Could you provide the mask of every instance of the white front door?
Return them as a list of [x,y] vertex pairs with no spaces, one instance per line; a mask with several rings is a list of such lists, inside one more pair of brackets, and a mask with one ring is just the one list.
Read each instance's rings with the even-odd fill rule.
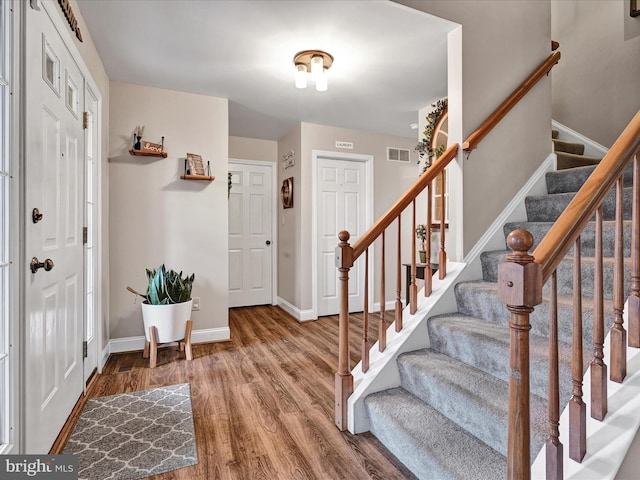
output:
[[[366,189],[367,179],[365,173],[366,168],[364,162],[320,157],[317,163],[317,216],[318,248],[317,267],[318,273],[317,312],[318,316],[339,314],[340,303],[338,273],[335,264],[335,249],[339,242],[338,234],[342,229],[350,232],[349,244],[353,245],[366,231]],[[363,276],[363,259],[350,270],[349,291],[349,311],[362,311],[364,299]]]
[[26,67],[25,190],[26,215],[25,224],[25,264],[21,267],[29,270],[32,257],[52,269],[39,268],[34,274],[27,270],[25,285],[25,453],[47,453],[83,390],[83,363],[82,356],[84,285],[82,232],[84,211],[83,165],[84,137],[82,118],[84,79],[48,16],[47,9],[37,10],[26,8]]
[[229,199],[229,307],[237,307],[268,304],[272,304],[273,266],[273,238],[272,234],[273,204],[272,166],[249,163],[230,162],[229,169],[232,176],[232,186]]

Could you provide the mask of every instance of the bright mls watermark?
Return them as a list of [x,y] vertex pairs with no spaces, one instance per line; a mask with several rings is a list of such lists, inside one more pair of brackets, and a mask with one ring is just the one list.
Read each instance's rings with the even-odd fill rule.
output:
[[78,458],[74,455],[0,455],[0,479],[5,480],[27,480],[31,479],[64,480],[78,480]]

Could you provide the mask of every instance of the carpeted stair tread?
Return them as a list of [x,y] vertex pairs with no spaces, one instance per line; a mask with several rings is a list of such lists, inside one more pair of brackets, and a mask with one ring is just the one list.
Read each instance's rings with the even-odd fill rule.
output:
[[[532,254],[554,223],[550,222],[512,222],[505,224],[503,230],[506,237],[512,231],[518,229],[523,229],[528,231],[534,236],[534,244],[531,250]],[[589,222],[581,234],[581,252],[583,256],[592,257],[595,255],[595,222]],[[612,257],[614,254],[615,226],[615,221],[603,221],[603,253],[605,257]],[[631,221],[623,221],[623,236],[626,240],[631,238]],[[624,257],[630,256],[630,242],[624,241]],[[573,255],[573,248],[571,248],[568,253]]]
[[575,154],[580,155],[584,155],[585,144],[573,142],[552,138],[554,152],[562,152]]
[[[428,319],[428,325],[431,344],[431,349],[474,367],[507,382],[510,376],[509,357],[509,341],[510,335],[509,326],[486,322],[481,319],[457,313],[434,316]],[[548,388],[548,338],[531,333],[530,338],[530,384],[531,392],[546,399]],[[571,354],[569,345],[559,343],[559,370],[561,390],[561,405],[566,404],[570,397],[571,377],[570,364]]]
[[[547,172],[546,177],[547,193],[549,194],[573,192],[577,192],[595,169],[595,165],[578,167],[570,169]],[[633,183],[633,176],[632,163],[624,170],[623,183],[625,187],[631,187]]]
[[[570,193],[565,193],[531,196],[525,198],[525,205],[527,213],[527,219],[531,222],[555,222],[570,202],[575,196],[574,192]],[[616,195],[614,189],[606,195],[602,205],[604,220],[615,220],[615,203]],[[624,219],[631,220],[632,188],[628,187],[623,189],[623,207]]]
[[405,466],[421,479],[456,480],[493,480],[504,477],[506,470],[506,458],[449,420],[434,409],[401,388],[396,388],[366,396],[365,406],[369,416],[371,431]]
[[582,155],[578,155],[570,153],[562,152],[555,152],[557,157],[556,167],[559,170],[569,169],[579,167],[590,165],[597,165],[601,160],[601,158],[593,157]]
[[[574,261],[572,255],[567,255],[557,267],[557,279],[558,295],[568,297],[573,296],[573,273]],[[482,252],[481,257],[483,280],[487,282],[497,282],[498,265],[504,261],[510,251],[504,250],[496,251]],[[595,258],[583,255],[581,259],[582,289],[582,295],[593,299],[594,293],[594,280]],[[603,257],[603,277],[605,285],[613,285],[614,271],[614,257]],[[624,291],[629,292],[631,278],[631,263],[630,258],[624,258]],[[604,289],[604,298],[609,300],[613,299],[613,289]],[[543,292],[546,296],[549,290],[549,281],[544,286]]]
[[[406,390],[503,455],[507,455],[508,383],[477,369],[429,349],[424,349],[403,354],[398,357],[398,363],[402,387]],[[534,394],[531,399],[531,411],[532,461],[547,437],[547,402]]]
[[559,130],[555,129],[552,129],[552,139],[557,139],[559,135]]
[[[500,324],[505,329],[509,319],[509,313],[505,305],[497,298],[497,283],[480,281],[459,282],[455,287],[455,293],[459,314],[483,319],[488,323]],[[571,341],[572,298],[559,295],[557,299],[558,303],[558,336],[560,341],[568,345]],[[531,332],[546,337],[548,333],[549,313],[550,307],[548,298],[543,295],[543,302],[535,307],[534,312],[530,313]],[[593,304],[593,299],[582,298],[583,338],[587,345],[592,341],[593,317],[594,313]],[[611,302],[605,301],[605,310],[611,307]]]

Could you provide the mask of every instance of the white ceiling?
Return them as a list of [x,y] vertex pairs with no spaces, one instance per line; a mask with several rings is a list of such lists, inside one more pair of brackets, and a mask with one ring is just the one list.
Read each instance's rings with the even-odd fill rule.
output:
[[[79,6],[110,79],[225,98],[229,99],[229,135],[279,140],[301,121],[413,137],[418,134],[409,127],[418,121],[418,110],[446,95],[446,34],[456,25],[386,0],[291,1],[239,0],[78,0]],[[297,51],[321,48],[336,58],[329,72],[329,90],[317,93],[312,83],[304,90],[294,88],[293,56]]]

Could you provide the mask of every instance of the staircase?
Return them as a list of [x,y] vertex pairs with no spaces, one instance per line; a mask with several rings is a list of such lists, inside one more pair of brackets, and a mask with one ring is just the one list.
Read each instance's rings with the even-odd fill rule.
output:
[[[497,267],[507,254],[505,250],[482,253],[482,280],[460,283],[454,288],[458,312],[430,317],[427,322],[431,348],[402,354],[397,358],[401,387],[369,395],[365,401],[371,432],[420,479],[503,479],[506,471],[509,362],[509,313],[497,296]],[[527,222],[509,223],[504,226],[505,236],[514,229],[522,228],[531,232],[538,243],[594,169],[598,159],[583,156],[579,144],[554,140],[554,146],[563,169],[546,175],[548,195],[526,198]],[[532,462],[544,443],[548,432],[547,409],[549,304],[546,297],[531,316],[530,356],[531,420],[531,458]],[[568,403],[571,393],[571,331],[573,276],[573,256],[564,259],[558,270],[558,314],[560,397],[561,408]],[[590,224],[581,236],[583,331],[585,371],[591,361],[593,320],[593,264],[595,227]],[[604,221],[605,290],[611,298],[613,275],[615,192],[610,192],[603,206]],[[625,259],[630,256],[631,171],[624,175],[625,233]],[[625,281],[630,282],[629,261],[625,265]],[[611,304],[604,306],[610,312]]]

